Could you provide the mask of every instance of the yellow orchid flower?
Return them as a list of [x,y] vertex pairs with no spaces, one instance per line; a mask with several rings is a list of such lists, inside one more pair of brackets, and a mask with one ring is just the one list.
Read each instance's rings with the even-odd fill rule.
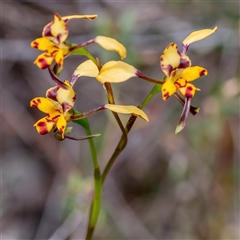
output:
[[110,61],[103,65],[100,70],[96,64],[90,60],[88,60],[80,64],[74,72],[72,76],[71,84],[73,84],[78,78],[82,76],[95,77],[99,82],[103,83],[103,84],[107,82],[112,83],[117,83],[126,81],[130,78],[138,75],[135,74],[139,71],[138,70],[132,66],[124,62],[120,61]]
[[47,114],[47,116],[37,121],[34,125],[39,134],[43,135],[50,132],[54,127],[56,127],[64,140],[64,134],[66,127],[67,122],[70,121],[71,115],[69,111],[74,105],[76,99],[76,95],[69,81],[65,80],[64,83],[69,88],[65,89],[58,87],[60,86],[53,87],[47,90],[46,94],[46,98],[42,97],[36,97],[30,101],[30,106],[38,108],[41,111]]
[[43,30],[41,38],[38,38],[31,42],[31,47],[32,47],[45,52],[37,57],[37,58],[34,62],[39,68],[44,69],[52,64],[53,61],[55,60],[61,70],[63,66],[63,62],[64,58],[70,53],[70,47],[65,42],[68,36],[68,32],[67,23],[70,19],[79,18],[83,18],[91,20],[97,17],[97,15],[77,15],[61,17],[59,14],[55,13],[54,16],[54,20],[46,25]]
[[90,20],[95,19],[98,15],[78,15],[66,16],[62,17],[56,13],[54,15],[54,20],[46,25],[43,30],[41,38],[38,38],[31,42],[31,47],[32,47],[45,52],[37,57],[37,58],[34,62],[39,68],[44,69],[50,66],[54,60],[55,60],[58,65],[59,69],[62,69],[64,60],[64,57],[68,56],[72,51],[78,48],[87,46],[91,44],[96,43],[106,50],[115,51],[120,55],[121,59],[124,59],[126,56],[126,48],[120,43],[116,40],[112,38],[103,36],[98,36],[85,42],[75,45],[70,44],[66,42],[69,33],[67,25],[68,21],[75,18],[82,18]]
[[[184,102],[184,107],[178,124],[175,133],[177,133],[183,130],[185,126],[189,111],[191,110],[191,98],[195,95],[195,91],[200,89],[194,86],[191,82],[208,73],[206,69],[202,67],[196,66],[191,67],[191,61],[186,55],[189,45],[194,42],[201,40],[209,36],[213,33],[217,31],[217,26],[213,29],[205,29],[193,32],[187,37],[183,40],[182,45],[182,52],[179,52],[176,44],[172,43],[167,46],[160,58],[160,64],[162,71],[166,74],[165,81],[162,86],[162,96],[164,101],[169,97],[175,93],[175,94],[182,104]],[[200,109],[194,109],[198,111]],[[184,95],[185,99],[182,98]]]
[[207,69],[197,66],[191,67],[191,62],[189,58],[185,55],[187,51],[190,44],[197,41],[201,40],[209,36],[213,33],[217,31],[217,26],[213,29],[205,29],[193,32],[187,37],[183,41],[183,48],[182,52],[179,52],[176,44],[172,43],[167,46],[160,58],[160,65],[162,70],[166,76],[166,80],[162,87],[162,94],[164,101],[178,90],[182,95],[188,98],[192,98],[194,95],[196,90],[201,90],[190,83],[195,80],[204,75],[207,75]]
[[188,98],[192,98],[194,95],[196,90],[201,90],[189,82],[191,82],[204,75],[207,75],[207,69],[197,66],[191,67],[191,62],[189,58],[185,55],[179,52],[175,43],[171,43],[164,51],[160,59],[160,63],[162,70],[166,76],[166,80],[162,87],[162,96],[164,101],[178,90],[180,91],[182,95]]

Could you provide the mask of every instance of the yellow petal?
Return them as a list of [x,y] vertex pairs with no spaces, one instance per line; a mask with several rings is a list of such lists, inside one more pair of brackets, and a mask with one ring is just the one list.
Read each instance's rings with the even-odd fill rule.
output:
[[56,94],[56,98],[58,102],[62,105],[63,110],[63,114],[64,113],[71,109],[74,105],[76,98],[76,94],[71,85],[66,79],[64,82],[64,83],[70,87],[67,89],[59,88]]
[[68,35],[68,29],[64,20],[62,20],[61,16],[57,14],[54,14],[54,18],[53,23],[50,27],[52,36],[56,38],[60,44],[61,43],[62,43],[67,39]]
[[164,84],[162,86],[162,96],[163,100],[165,100],[173,94],[174,94],[177,89],[173,82],[169,77]]
[[42,135],[49,133],[51,131],[55,124],[55,122],[51,120],[49,120],[45,117],[46,118],[43,118],[36,122],[33,126],[36,127],[37,132]]
[[185,68],[190,66],[191,64],[191,62],[189,58],[185,55],[181,54],[178,50],[177,45],[174,43],[170,43],[166,48],[160,58],[160,63],[162,71],[164,72],[166,76],[170,77],[172,71],[173,71],[178,68]]
[[57,125],[57,128],[62,136],[62,139],[64,139],[64,134],[66,127],[66,125],[67,123],[63,114],[62,113],[58,119],[56,127]]
[[61,70],[63,66],[64,57],[63,52],[60,48],[56,53],[55,58],[55,60],[58,65]]
[[34,60],[34,64],[36,64],[40,69],[44,69],[51,65],[54,59],[53,55],[49,53],[44,53],[40,55],[39,55],[35,61]]
[[[77,15],[65,16],[61,17],[60,15],[56,13],[54,16],[54,19],[56,15],[57,16],[61,18],[61,20],[63,20],[65,24],[70,20],[73,19],[80,18],[84,18],[90,20],[96,19],[97,15]],[[49,23],[43,28],[42,36],[46,36],[50,37],[52,36],[57,37],[55,36],[51,33],[51,27],[54,23],[54,21],[53,21]],[[64,25],[62,22],[60,25],[61,28],[61,24],[63,27]]]
[[44,51],[48,49],[49,48],[50,48],[55,45],[54,43],[49,40],[49,39],[45,37],[40,37],[42,38],[38,38],[31,42],[31,47],[35,48],[39,50]]
[[189,36],[184,39],[183,44],[183,45],[188,46],[192,43],[203,39],[207,37],[213,33],[217,31],[218,28],[216,27],[213,29],[205,29],[197,31],[192,32]]
[[186,79],[180,77],[180,79],[179,77],[175,83],[174,83],[177,88],[184,87],[185,87],[187,83]]
[[126,48],[120,43],[116,40],[115,39],[103,36],[98,36],[95,38],[95,42],[99,44],[102,47],[107,50],[119,52],[117,53],[120,55],[121,59],[124,59],[126,56]]
[[37,97],[35,98],[30,101],[30,105],[31,107],[35,107],[39,109],[41,111],[48,114],[52,113],[56,111],[56,108],[54,104],[49,99],[41,97]]
[[200,89],[195,87],[193,84],[189,83],[187,83],[185,87],[178,88],[178,89],[181,93],[182,95],[188,98],[190,98],[194,97],[195,93],[196,90],[200,91]]
[[181,75],[181,78],[186,79],[188,82],[193,81],[204,75],[207,75],[208,73],[206,69],[198,66],[193,66],[195,67],[191,67],[184,69],[184,70]]
[[120,61],[110,61],[103,65],[103,66],[100,71],[99,75],[96,77],[98,81],[99,81],[102,83],[108,82],[112,83],[116,83],[123,82],[127,80],[132,77],[136,76],[137,69],[136,69],[132,66],[124,62]]
[[176,68],[178,69],[172,71],[170,75],[170,77],[174,83],[178,78],[179,78],[184,70],[184,68],[179,68],[181,69]]
[[98,68],[95,63],[91,60],[88,60],[84,62],[79,65],[74,72],[72,76],[72,81],[76,81],[76,79],[82,76],[95,77],[99,74],[99,72]]
[[46,92],[46,96],[49,100],[50,99],[55,102],[56,106],[59,106],[59,111],[65,113],[71,109],[74,105],[76,98],[76,94],[73,89],[71,85],[68,80],[65,80],[64,83],[65,86],[67,86],[67,89],[64,89],[58,86],[53,87],[47,90]]
[[63,16],[62,18],[66,23],[70,20],[73,19],[82,18],[86,19],[91,20],[95,19],[97,16],[98,15],[72,15],[68,16]]
[[105,104],[104,107],[114,112],[126,114],[132,114],[134,115],[142,118],[148,122],[149,120],[147,115],[140,109],[135,106],[131,106],[119,105],[109,104]]

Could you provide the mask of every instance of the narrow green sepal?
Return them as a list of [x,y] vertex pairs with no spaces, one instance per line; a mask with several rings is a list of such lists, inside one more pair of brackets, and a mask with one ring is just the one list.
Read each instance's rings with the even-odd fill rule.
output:
[[73,128],[74,127],[66,127],[64,134],[70,134]]
[[67,139],[78,141],[86,140],[94,137],[98,137],[102,135],[100,134],[94,134],[86,136],[81,136],[77,137],[64,134],[66,135],[63,136]]

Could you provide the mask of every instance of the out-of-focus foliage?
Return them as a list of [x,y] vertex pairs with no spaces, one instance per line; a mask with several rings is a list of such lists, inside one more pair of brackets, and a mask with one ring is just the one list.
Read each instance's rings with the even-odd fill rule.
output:
[[[145,109],[150,119],[149,123],[138,120],[129,136],[128,145],[117,161],[104,186],[103,201],[101,214],[94,237],[96,239],[239,239],[239,64],[239,2],[227,1],[206,2],[188,1],[175,2],[139,1],[120,2],[108,1],[90,2],[73,0],[56,2],[36,1],[27,2],[17,1],[4,1],[1,5],[1,76],[2,90],[1,94],[2,106],[1,110],[2,182],[1,200],[2,206],[2,239],[82,239],[85,234],[88,208],[91,200],[93,188],[92,177],[92,168],[88,143],[66,140],[58,143],[52,135],[39,136],[32,126],[42,115],[29,107],[29,101],[36,96],[43,96],[47,88],[54,86],[48,73],[37,68],[33,63],[39,52],[30,47],[30,42],[41,35],[42,27],[52,20],[53,13],[57,12],[62,16],[76,14],[98,14],[98,18],[93,21],[72,21],[68,24],[70,31],[69,41],[77,43],[101,34],[115,38],[124,44],[128,51],[126,62],[138,68],[146,74],[158,79],[163,77],[159,64],[159,58],[162,52],[171,41],[179,44],[191,31],[218,26],[218,31],[210,37],[200,42],[192,44],[188,54],[193,63],[208,69],[209,74],[196,83],[202,91],[197,93],[192,103],[202,109],[196,116],[190,116],[186,128],[176,136],[174,132],[182,107],[174,98],[162,102],[161,94],[157,94]],[[105,166],[116,145],[121,133],[111,113],[103,112],[89,117],[93,133],[102,133],[101,137],[94,139],[97,145],[101,169]],[[78,96],[76,109],[83,112],[108,102],[100,83],[89,78],[83,78],[75,84]],[[116,103],[138,105],[151,89],[152,85],[134,77],[127,82],[112,86],[116,97]],[[87,59],[83,56],[71,56],[65,60],[61,79],[66,79],[82,61]],[[87,48],[104,63],[110,60],[118,60],[119,56],[113,52],[107,52],[97,45]],[[84,135],[84,130],[71,123],[79,135]],[[123,121],[127,120],[127,116],[120,116]]]

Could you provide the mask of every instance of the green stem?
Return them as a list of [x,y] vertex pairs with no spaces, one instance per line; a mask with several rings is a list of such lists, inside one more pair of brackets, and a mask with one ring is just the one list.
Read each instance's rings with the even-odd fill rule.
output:
[[[127,136],[134,124],[137,118],[137,116],[131,115],[125,127],[125,130],[121,137],[117,146],[114,152],[108,162],[102,174],[102,184],[103,184],[112,166],[117,158],[124,149],[127,143],[126,140],[127,140]],[[151,91],[146,97],[143,101],[138,107],[141,109],[146,106],[151,99],[152,99],[155,94],[161,91],[161,85],[156,84],[152,89]]]
[[[107,93],[108,101],[111,104],[115,104],[114,96],[113,93],[112,89],[111,84],[107,82],[108,83],[104,83],[105,88]],[[125,139],[125,146],[122,147],[125,147],[127,143],[127,135],[125,131],[124,127],[121,121],[121,120],[116,112],[112,112],[122,132]]]
[[[91,138],[89,139],[88,139],[92,157],[94,168],[94,196],[91,205],[89,218],[88,223],[88,228],[86,238],[86,240],[90,240],[91,238],[99,216],[101,203],[102,191],[101,174],[97,159],[96,149],[94,144],[94,140]],[[86,134],[88,135],[92,135],[90,128],[85,128]]]
[[[86,238],[86,240],[91,240],[94,232],[97,221],[98,215],[100,211],[101,196],[100,194],[97,199],[96,195],[99,193],[95,192],[99,189],[96,187],[99,187],[97,184],[100,184],[100,190],[101,190],[102,184],[102,179],[100,173],[100,171],[96,172],[96,170],[94,176],[95,182],[95,191],[94,198],[91,204],[89,221],[88,226]],[[124,139],[123,144],[122,146],[123,150],[127,143],[127,135],[126,135],[124,127],[117,113],[113,112],[112,112],[116,120],[122,131],[122,138]],[[114,96],[113,93],[112,88],[110,83],[105,83],[104,85],[107,93],[108,101],[111,104],[115,104]],[[103,110],[101,106],[99,110]],[[96,178],[98,178],[98,181],[96,181]],[[100,179],[100,183],[99,183],[99,179]],[[95,175],[96,173],[97,175],[97,176]],[[99,166],[98,169],[99,171]]]

